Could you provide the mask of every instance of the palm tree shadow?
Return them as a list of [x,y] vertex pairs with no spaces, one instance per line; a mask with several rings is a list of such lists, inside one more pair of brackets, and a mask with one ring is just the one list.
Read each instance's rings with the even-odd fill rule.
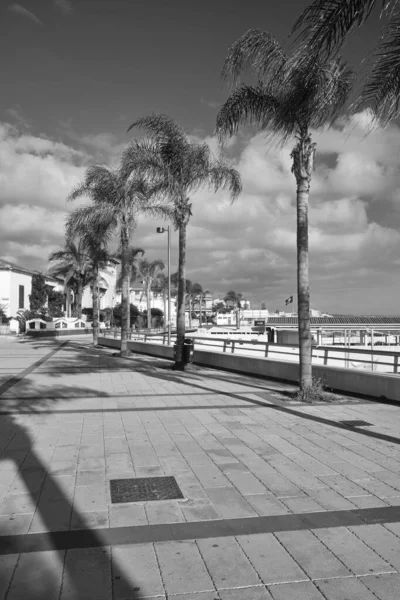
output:
[[[93,530],[72,501],[72,493],[62,488],[34,447],[34,441],[26,427],[19,420],[19,415],[28,420],[28,412],[39,426],[41,411],[47,407],[54,408],[57,400],[84,396],[89,392],[86,388],[55,386],[38,386],[31,377],[15,378],[15,390],[8,386],[4,389],[0,409],[0,466],[3,461],[11,462],[18,473],[2,505],[0,520],[0,559],[9,558],[9,571],[3,575],[12,597],[17,596],[29,600],[40,600],[59,596],[60,584],[67,598],[86,599],[112,598],[114,588],[127,599],[135,600],[144,595],[134,580],[134,565],[128,574],[113,560],[101,534],[101,529]],[[35,510],[30,526],[30,532],[26,535],[27,525],[25,516],[25,526],[18,535],[13,527],[28,511]],[[20,500],[34,508],[24,509],[15,505]],[[40,452],[45,451],[45,439],[40,445]],[[55,368],[53,375],[57,377],[61,374]],[[89,369],[90,359],[84,362]]]

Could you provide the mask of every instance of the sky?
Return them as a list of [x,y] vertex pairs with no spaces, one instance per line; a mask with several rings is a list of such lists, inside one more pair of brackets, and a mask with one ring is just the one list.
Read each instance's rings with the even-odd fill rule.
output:
[[[249,28],[266,29],[284,44],[294,22],[308,2],[304,0],[257,1],[227,0],[192,2],[181,0],[21,0],[17,3],[0,0],[0,257],[45,272],[49,253],[63,246],[65,216],[74,205],[65,201],[72,188],[82,180],[86,167],[96,163],[116,165],[120,154],[137,132],[126,133],[132,121],[153,111],[166,113],[177,121],[193,139],[207,142],[215,153],[219,148],[213,135],[217,111],[230,92],[219,76],[229,46]],[[352,118],[342,116],[331,130],[314,134],[318,152],[311,187],[309,222],[311,307],[330,313],[399,314],[398,299],[400,288],[400,130],[397,122],[367,134],[371,116],[365,111]],[[225,192],[213,194],[204,188],[193,196],[193,216],[188,228],[187,277],[211,291],[215,298],[222,298],[229,289],[239,292],[257,308],[264,302],[271,312],[285,309],[285,299],[296,293],[296,190],[290,157],[293,140],[280,150],[269,145],[263,136],[243,127],[226,149],[232,164],[242,174],[243,192],[233,205]],[[382,26],[378,13],[347,42],[342,55],[354,67],[364,69],[362,60],[373,47]],[[144,248],[148,259],[166,259],[166,235],[156,235],[156,226],[167,224],[141,219],[131,243]],[[172,233],[172,272],[177,269],[177,232]]]

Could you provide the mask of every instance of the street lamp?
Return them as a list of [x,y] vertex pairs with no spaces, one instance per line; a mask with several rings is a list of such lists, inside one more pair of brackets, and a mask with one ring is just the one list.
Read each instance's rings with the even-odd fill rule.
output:
[[168,330],[167,328],[168,336],[168,345],[172,344],[171,343],[171,296],[170,263],[171,246],[170,241],[170,225],[166,229],[162,227],[157,227],[157,233],[162,233],[167,232],[168,236],[167,242],[168,254],[168,320],[167,324]]

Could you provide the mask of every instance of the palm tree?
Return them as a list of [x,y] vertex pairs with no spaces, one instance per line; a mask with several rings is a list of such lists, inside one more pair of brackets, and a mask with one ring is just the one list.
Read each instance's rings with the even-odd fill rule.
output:
[[243,295],[242,293],[238,293],[233,290],[229,290],[226,294],[224,298],[226,305],[232,307],[236,317],[236,324],[239,329],[240,323],[240,311],[241,303]]
[[389,16],[389,21],[384,27],[379,41],[372,55],[372,69],[368,76],[354,105],[354,109],[358,110],[368,107],[372,108],[377,118],[383,126],[400,115],[400,13],[394,11],[399,0],[340,0],[314,0],[303,12],[293,27],[292,34],[297,34],[296,41],[306,45],[302,55],[309,64],[317,57],[326,58],[336,53],[345,42],[347,35],[366,22],[377,4],[381,4],[381,12]]
[[270,33],[258,30],[250,30],[237,40],[229,50],[222,72],[224,78],[232,77],[236,83],[241,75],[249,66],[259,80],[255,86],[242,84],[236,88],[221,109],[217,117],[217,132],[221,141],[235,134],[241,124],[248,123],[255,124],[272,139],[280,140],[281,145],[294,138],[296,142],[291,154],[292,168],[297,184],[297,270],[300,373],[299,381],[302,390],[312,384],[310,316],[310,300],[308,258],[308,201],[316,148],[311,138],[311,129],[319,130],[332,125],[344,107],[354,80],[353,72],[339,59],[324,61],[316,56],[312,65],[304,62],[298,53],[287,55]]
[[121,258],[121,276],[122,284],[121,303],[122,307],[121,330],[121,357],[130,354],[127,346],[129,323],[129,314],[130,242],[133,232],[136,227],[139,214],[155,217],[169,218],[171,214],[161,196],[161,186],[154,183],[150,186],[144,177],[144,173],[155,169],[156,158],[151,162],[152,155],[151,146],[145,142],[133,142],[123,154],[120,168],[115,169],[105,166],[96,165],[87,169],[84,180],[70,195],[69,199],[73,200],[82,196],[88,196],[94,204],[76,209],[74,216],[74,231],[84,232],[88,222],[95,219],[99,227],[103,226],[114,231],[119,230],[119,254]]
[[[127,254],[128,288],[128,306],[130,306],[130,288],[131,284],[135,281],[138,273],[139,255],[143,256],[145,254],[145,250],[141,248],[129,245]],[[122,269],[120,269],[117,279],[116,284],[116,289],[122,291],[123,284]],[[122,261],[122,252],[120,247],[118,252],[113,257]],[[131,324],[130,321],[130,310],[128,310],[128,317],[127,326],[128,332]],[[121,294],[121,300],[122,298],[122,292]]]
[[170,196],[174,203],[174,211],[173,222],[179,234],[178,285],[177,310],[177,349],[174,368],[184,370],[183,348],[185,335],[185,276],[186,254],[186,229],[192,214],[190,196],[203,186],[209,186],[215,192],[222,188],[228,188],[233,199],[237,197],[241,190],[241,180],[238,172],[223,162],[212,157],[210,149],[206,143],[200,144],[190,141],[182,128],[166,115],[162,114],[154,114],[137,120],[129,129],[136,126],[143,128],[155,145],[164,165],[165,171],[165,181],[170,191]]
[[138,264],[138,274],[142,277],[144,288],[146,294],[147,306],[147,326],[150,330],[151,326],[151,300],[150,296],[151,290],[159,274],[165,267],[164,261],[158,259],[151,262],[143,258]]
[[194,294],[199,306],[199,327],[202,327],[202,306],[203,300],[205,301],[207,295],[210,293],[208,289],[207,290],[203,290],[202,286],[199,284],[194,284],[193,289],[194,287]]
[[88,282],[90,274],[90,266],[87,259],[87,256],[83,249],[83,240],[79,238],[66,237],[64,247],[60,250],[50,253],[48,260],[51,262],[58,262],[49,268],[49,274],[56,277],[63,277],[65,286],[73,289],[74,293],[75,317],[82,318],[82,298],[84,289]]

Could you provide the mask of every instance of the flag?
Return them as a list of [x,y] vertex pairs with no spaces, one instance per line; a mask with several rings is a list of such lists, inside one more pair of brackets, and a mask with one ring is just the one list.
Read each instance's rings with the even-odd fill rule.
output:
[[291,303],[293,303],[293,296],[290,296],[289,298],[285,300],[285,305],[287,305]]

